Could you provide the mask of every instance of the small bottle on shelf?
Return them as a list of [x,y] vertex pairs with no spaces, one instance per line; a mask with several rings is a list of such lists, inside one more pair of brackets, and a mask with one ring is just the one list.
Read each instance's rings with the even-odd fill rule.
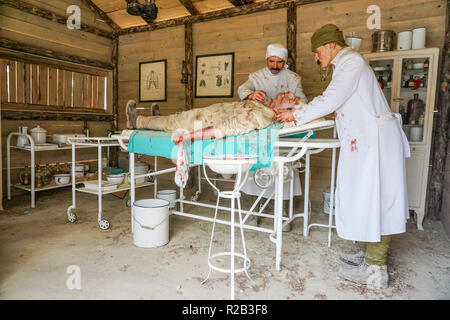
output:
[[429,66],[429,59],[426,59],[424,62],[423,68],[428,68]]
[[407,87],[411,88],[415,87],[415,83],[416,84],[414,80],[414,76],[412,75],[410,75],[410,78],[407,83]]

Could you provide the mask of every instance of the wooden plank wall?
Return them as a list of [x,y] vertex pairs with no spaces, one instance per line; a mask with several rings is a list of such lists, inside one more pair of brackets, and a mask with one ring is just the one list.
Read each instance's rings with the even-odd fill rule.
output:
[[[193,24],[193,46],[194,64],[196,55],[230,52],[235,52],[234,98],[194,98],[194,107],[203,107],[216,102],[237,100],[237,88],[247,79],[248,74],[265,66],[265,53],[267,44],[275,42],[286,45],[286,8],[253,14]],[[184,86],[180,84],[181,72],[181,64],[184,57],[184,27],[175,27],[139,34],[129,35],[120,37],[119,57],[119,99],[120,115],[119,128],[125,128],[124,108],[128,99],[138,100],[138,65],[140,61],[163,59],[168,59],[168,101],[160,104],[163,115],[183,110],[184,98]],[[366,12],[368,6],[375,3],[369,0],[337,0],[297,7],[297,71],[300,75],[306,96],[311,99],[323,92],[329,81],[320,82],[318,67],[314,62],[310,46],[310,38],[315,30],[327,23],[334,23],[342,29],[345,35],[354,32],[363,38],[361,52],[371,52],[371,35],[374,30],[367,30],[366,21],[369,16]],[[382,0],[375,2],[381,8],[381,28],[391,29],[397,32],[423,26],[427,28],[427,47],[442,47],[444,38],[445,0],[401,0],[395,1]],[[311,168],[311,200],[322,200],[324,190],[328,189],[331,173],[331,152],[325,151],[312,157]],[[330,137],[332,132],[318,133],[318,137]],[[148,107],[151,103],[141,104]]]
[[[86,32],[77,30],[69,30],[66,25],[53,22],[48,20],[10,7],[5,5],[0,5],[0,37],[32,46],[46,49],[65,54],[108,63],[111,63],[111,52],[112,40]],[[83,10],[81,14],[82,20],[85,13]]]
[[[163,116],[184,110],[185,100],[184,95],[185,93],[184,84],[180,83],[182,67],[182,62],[185,56],[184,35],[184,25],[171,28],[167,28],[149,32],[133,34],[119,37],[119,60],[118,69],[119,111],[119,129],[123,129],[126,125],[125,109],[127,101],[131,99],[135,100],[139,106],[146,107],[150,107],[152,103],[139,103],[139,63],[142,62],[167,59],[167,102],[158,102]],[[148,114],[149,110],[141,110],[142,114]]]
[[[5,5],[0,5],[0,37],[28,45],[50,50],[69,55],[111,64],[112,40],[107,38],[83,31],[69,29],[64,25],[15,9]],[[48,94],[57,88],[70,87],[73,72],[49,67],[44,67],[37,72],[38,64],[18,62],[11,66],[17,69],[17,78],[26,79],[39,77],[42,85],[27,89],[22,86],[17,86],[9,98],[10,102],[47,104],[54,105],[71,105],[71,97],[64,94],[63,90],[57,90],[57,94]],[[48,142],[53,133],[83,133],[84,121],[72,121],[2,120],[1,131],[2,154],[4,155],[2,165],[3,191],[6,186],[6,138],[11,131],[18,131],[18,126],[27,126],[31,129],[39,125],[47,130]],[[110,32],[111,28],[104,22],[98,19],[93,12],[78,0],[27,0],[28,3],[55,13],[61,16],[68,16],[66,12],[67,7],[74,4],[80,6],[82,23]],[[74,98],[76,105],[82,107],[95,102],[95,97],[88,95],[97,84],[97,81],[93,81],[91,76],[82,75],[74,78],[84,84]],[[59,161],[64,162],[71,161],[71,150],[65,151],[37,152],[37,163],[55,162]],[[11,151],[12,167],[12,183],[16,182],[21,169],[29,160],[29,152]],[[111,122],[95,122],[87,121],[91,136],[106,136],[111,126]],[[88,149],[77,155],[77,160],[97,159],[97,151]],[[112,101],[111,80],[108,80],[108,110],[111,111]],[[0,89],[2,101],[8,101],[4,99],[5,91]],[[97,103],[99,107],[103,107],[103,100]],[[16,138],[12,138],[12,144],[16,144]],[[27,80],[26,85],[31,85]]]

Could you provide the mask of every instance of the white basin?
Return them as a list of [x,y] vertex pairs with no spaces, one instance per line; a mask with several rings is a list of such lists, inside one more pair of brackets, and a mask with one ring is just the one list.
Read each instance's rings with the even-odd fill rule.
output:
[[248,171],[257,161],[258,155],[212,155],[210,156],[204,156],[203,158],[204,162],[208,165],[211,170],[217,173],[226,175],[233,174],[237,174],[239,171],[239,167],[242,166],[242,173]]

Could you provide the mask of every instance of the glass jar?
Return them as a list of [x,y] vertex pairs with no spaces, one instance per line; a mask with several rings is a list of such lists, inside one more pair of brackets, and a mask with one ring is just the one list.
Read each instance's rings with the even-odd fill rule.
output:
[[44,168],[43,169],[43,176],[44,184],[46,184],[46,185],[50,184],[53,178],[53,176],[49,168],[49,164],[46,164]]

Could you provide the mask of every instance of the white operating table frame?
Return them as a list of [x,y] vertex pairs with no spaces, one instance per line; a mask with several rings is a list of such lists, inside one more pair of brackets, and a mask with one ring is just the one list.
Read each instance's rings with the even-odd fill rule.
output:
[[[336,227],[332,224],[334,202],[336,155],[336,149],[340,147],[339,139],[309,139],[314,131],[329,129],[333,129],[333,136],[336,136],[335,123],[332,119],[310,123],[302,126],[280,129],[275,145],[274,156],[274,169],[275,197],[269,197],[257,213],[253,212],[265,191],[264,189],[249,210],[241,210],[245,215],[243,228],[269,233],[270,240],[276,244],[276,271],[281,269],[282,231],[283,225],[289,224],[298,217],[303,217],[303,235],[308,236],[309,228],[313,226],[327,227],[329,231],[328,238],[328,246],[331,246],[331,230]],[[308,224],[309,200],[309,177],[310,155],[332,148],[332,171],[330,187],[331,198],[329,224]],[[293,178],[294,166],[289,166],[302,158],[305,157],[304,213],[293,214]],[[155,180],[155,196],[157,185],[157,176],[168,173],[175,172],[176,167],[160,170],[145,174],[135,175],[135,153],[129,152],[129,168],[131,179],[130,195],[131,205],[135,200],[136,178],[154,176]],[[187,204],[215,209],[216,205],[186,200],[183,194],[183,188],[180,188],[180,195],[176,201],[179,205],[179,210],[173,210],[172,214],[211,222],[215,219],[211,217],[185,212],[183,205]],[[285,166],[289,169],[290,190],[289,217],[283,217],[283,191]],[[245,224],[250,215],[257,215],[262,217],[274,219],[273,228],[267,228]],[[129,136],[113,135],[112,138],[117,139],[122,149],[127,151]],[[274,199],[274,214],[270,215],[262,212],[272,198]],[[280,139],[280,137],[292,135],[301,133],[308,133],[303,138],[286,138]],[[217,219],[216,223],[230,225],[229,221]],[[219,206],[219,209],[230,212],[231,208]],[[133,218],[133,206],[131,206],[131,222]],[[189,164],[189,167],[201,166],[198,164]],[[157,161],[155,155],[155,166]]]

